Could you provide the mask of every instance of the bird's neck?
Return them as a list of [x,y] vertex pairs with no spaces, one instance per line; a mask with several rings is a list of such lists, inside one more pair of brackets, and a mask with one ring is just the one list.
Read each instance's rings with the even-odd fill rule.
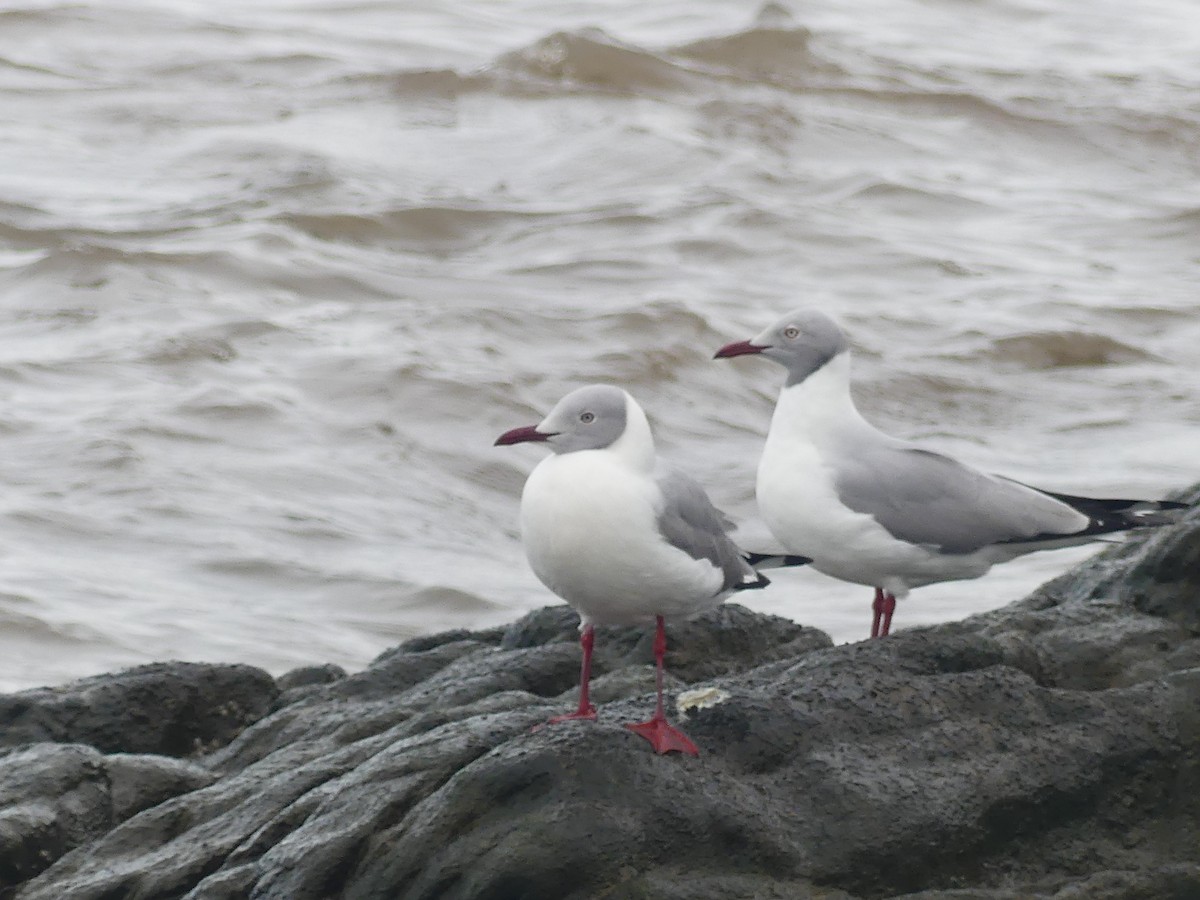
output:
[[653,472],[656,462],[656,452],[652,434],[648,421],[640,406],[633,402],[627,402],[626,413],[626,427],[621,436],[608,447],[609,451],[617,456],[629,467],[638,471]]
[[771,426],[772,433],[811,439],[818,435],[829,435],[854,430],[867,424],[855,406],[850,389],[850,353],[841,352],[802,382],[782,388]]

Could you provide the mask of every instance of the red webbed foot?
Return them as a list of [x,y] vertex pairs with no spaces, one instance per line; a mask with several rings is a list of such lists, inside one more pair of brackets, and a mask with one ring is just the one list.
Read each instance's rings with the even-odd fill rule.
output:
[[625,727],[650,742],[656,753],[661,754],[672,752],[678,752],[695,757],[699,757],[699,749],[684,733],[672,726],[664,718],[653,718],[644,723],[626,724]]

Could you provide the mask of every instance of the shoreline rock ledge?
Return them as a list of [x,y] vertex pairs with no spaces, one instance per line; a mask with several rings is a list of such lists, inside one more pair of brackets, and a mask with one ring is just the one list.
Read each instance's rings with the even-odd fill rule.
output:
[[601,719],[531,732],[530,727],[573,703],[578,662],[574,616],[564,606],[541,609],[504,628],[443,633],[407,641],[351,676],[333,666],[303,668],[276,680],[254,667],[165,663],[0,698],[0,897],[4,900],[455,898],[477,900],[799,898],[962,900],[1200,898],[1200,510],[1176,525],[1130,538],[1004,609],[946,625],[901,631],[887,639],[834,647],[822,632],[732,605],[671,628],[671,692],[701,688],[720,701],[678,714],[704,755],[658,757],[619,724],[643,716],[652,686],[650,629],[606,629],[598,633],[595,690]]

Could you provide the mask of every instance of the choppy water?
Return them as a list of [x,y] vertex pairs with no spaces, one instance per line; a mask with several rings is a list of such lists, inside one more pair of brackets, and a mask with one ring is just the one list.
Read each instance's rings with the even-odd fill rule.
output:
[[[1197,479],[1200,436],[1200,18],[1190,0],[1081,4],[1060,0],[812,2],[762,7],[692,0],[547,3],[534,1],[17,2],[0,7],[0,682],[8,690],[162,657],[249,661],[277,671],[316,660],[357,666],[400,637],[449,626],[494,624],[552,600],[524,565],[515,523],[519,489],[539,450],[491,447],[498,432],[531,422],[566,390],[597,379],[626,385],[649,411],[663,451],[694,470],[726,509],[753,528],[752,476],[781,372],[760,361],[712,362],[711,353],[803,301],[839,314],[854,334],[860,404],[880,426],[1021,479],[1064,491],[1157,494]],[[975,582],[921,589],[900,608],[898,625],[956,617],[1008,602],[1092,551],[1031,556]],[[866,633],[869,591],[803,572],[781,576],[752,602],[852,640]]]

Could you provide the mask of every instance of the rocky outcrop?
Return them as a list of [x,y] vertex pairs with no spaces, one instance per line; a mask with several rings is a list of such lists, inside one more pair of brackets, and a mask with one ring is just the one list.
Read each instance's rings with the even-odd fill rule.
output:
[[279,691],[273,679],[266,673],[251,666],[175,663],[146,665],[115,674],[89,678],[61,687],[37,689],[0,697],[0,748],[42,741],[84,743],[106,752],[154,753],[176,756],[204,752],[225,744],[268,710]]
[[[620,723],[647,717],[652,700],[650,629],[599,629],[595,654],[600,720],[530,729],[573,704],[578,667],[576,619],[561,606],[540,610],[505,628],[426,636],[385,653],[363,672],[346,675],[332,666],[297,671],[268,686],[261,672],[244,681],[234,717],[201,716],[203,729],[122,740],[119,727],[37,732],[0,724],[0,815],[0,873],[20,900],[71,898],[487,898],[978,898],[1147,898],[1200,896],[1200,513],[1110,550],[1015,605],[964,621],[834,648],[820,632],[732,605],[669,628],[675,716],[703,750],[700,759],[657,755]],[[130,681],[127,673],[91,680],[85,690]],[[16,695],[0,700],[0,711],[24,702]],[[170,680],[174,663],[154,671]]]
[[93,747],[77,744],[35,744],[0,752],[0,886],[12,886],[35,875],[68,850],[98,838],[123,821],[170,798],[211,784],[216,777],[201,765],[159,756],[128,754],[104,755]]

